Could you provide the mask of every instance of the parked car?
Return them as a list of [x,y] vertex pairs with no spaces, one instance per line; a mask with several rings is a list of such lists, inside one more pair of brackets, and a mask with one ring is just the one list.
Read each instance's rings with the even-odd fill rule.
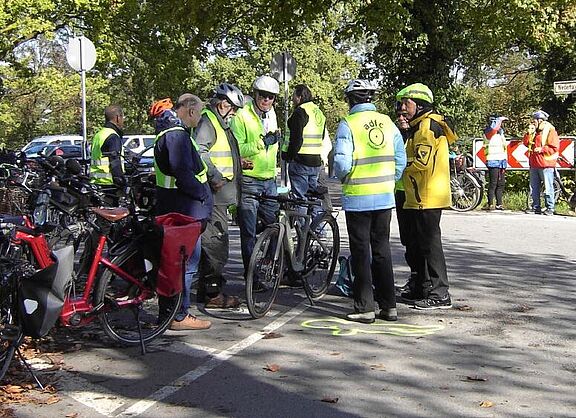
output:
[[129,158],[133,156],[137,155],[144,151],[147,147],[153,146],[155,138],[155,135],[127,135],[123,136],[123,144],[126,156]]
[[81,145],[63,144],[59,144],[55,145],[54,144],[45,146],[38,150],[36,145],[25,152],[27,159],[33,159],[37,158],[41,156],[47,158],[53,156],[59,156],[66,160],[73,158],[78,160],[82,159],[82,149]]
[[146,148],[138,154],[133,155],[129,158],[127,158],[127,162],[125,165],[125,169],[127,173],[131,173],[136,171],[136,165],[138,171],[142,172],[147,171],[153,173],[154,171],[154,145],[152,144]]
[[76,145],[81,146],[83,139],[81,135],[49,135],[36,138],[31,141],[24,146],[21,151],[25,153],[28,158],[35,158],[38,154],[45,146],[54,144],[57,145]]

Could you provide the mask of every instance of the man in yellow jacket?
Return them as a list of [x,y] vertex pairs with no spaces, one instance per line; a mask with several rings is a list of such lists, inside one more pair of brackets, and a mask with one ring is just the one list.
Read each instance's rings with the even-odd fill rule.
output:
[[410,218],[414,224],[409,239],[411,247],[415,252],[417,274],[414,283],[407,292],[400,294],[403,300],[413,304],[416,309],[427,310],[452,308],[446,267],[442,245],[440,224],[442,209],[451,206],[449,159],[449,145],[458,138],[443,117],[433,111],[433,93],[425,84],[416,83],[403,88],[396,96],[401,111],[406,113],[410,128],[406,145],[407,165],[402,177],[406,200],[403,207],[411,213]]

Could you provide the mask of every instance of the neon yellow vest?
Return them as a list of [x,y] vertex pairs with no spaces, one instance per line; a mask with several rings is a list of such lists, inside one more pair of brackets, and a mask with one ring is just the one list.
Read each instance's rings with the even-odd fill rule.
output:
[[[278,149],[278,144],[271,145],[266,150],[262,138],[264,134],[262,122],[260,118],[255,112],[253,103],[249,103],[237,112],[231,123],[231,129],[237,139],[241,138],[245,138],[245,143],[239,143],[240,152],[242,157],[249,159],[253,164],[253,169],[243,169],[242,174],[248,176],[262,180],[273,179],[276,175],[276,160]],[[259,150],[254,154],[250,155],[242,155],[242,149],[246,146]]]
[[[102,155],[101,147],[107,138],[111,135],[117,133],[113,128],[103,128],[97,132],[92,141],[91,152],[91,158],[90,175],[92,183],[102,185],[113,185],[113,178],[110,169],[110,165],[109,158]],[[122,148],[120,161],[123,169],[123,150]]]
[[201,113],[206,115],[214,127],[216,134],[216,140],[209,152],[211,161],[222,174],[225,179],[232,180],[234,176],[234,172],[232,151],[226,134],[219,122],[215,114],[209,109],[205,108]]
[[[301,106],[306,112],[309,118],[307,123],[303,129],[303,141],[298,154],[315,155],[321,155],[322,151],[322,143],[326,119],[319,107],[312,102],[307,102],[301,105]],[[288,151],[290,132],[288,129],[284,141],[282,148],[283,151]]]
[[395,162],[394,139],[394,124],[389,117],[374,111],[353,113],[344,118],[350,128],[354,146],[352,168],[350,172],[346,177],[343,184],[343,191],[345,195],[354,195],[358,196],[390,193],[394,193]]
[[[156,160],[154,160],[156,182],[156,186],[168,189],[177,189],[176,182],[176,178],[168,175],[162,172],[158,166]],[[202,161],[203,169],[199,173],[195,174],[196,179],[201,183],[207,183],[207,167],[203,160]],[[181,130],[185,131],[184,127],[178,126],[161,131],[155,138],[155,144],[158,140],[158,139],[167,133],[173,131]],[[197,152],[200,150],[195,140],[190,136],[191,141],[194,148]]]

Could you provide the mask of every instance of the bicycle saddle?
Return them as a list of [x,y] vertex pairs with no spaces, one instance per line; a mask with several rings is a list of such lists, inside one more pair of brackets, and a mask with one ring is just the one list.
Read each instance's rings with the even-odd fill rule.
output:
[[129,215],[129,210],[125,208],[115,208],[95,207],[90,210],[97,215],[111,222],[116,222],[125,218]]

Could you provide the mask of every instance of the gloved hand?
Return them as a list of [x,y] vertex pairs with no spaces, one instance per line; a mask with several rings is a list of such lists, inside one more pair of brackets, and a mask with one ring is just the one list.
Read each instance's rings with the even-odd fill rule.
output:
[[279,130],[278,130],[274,132],[269,132],[263,137],[263,141],[266,146],[267,147],[277,143],[280,139],[281,135]]

